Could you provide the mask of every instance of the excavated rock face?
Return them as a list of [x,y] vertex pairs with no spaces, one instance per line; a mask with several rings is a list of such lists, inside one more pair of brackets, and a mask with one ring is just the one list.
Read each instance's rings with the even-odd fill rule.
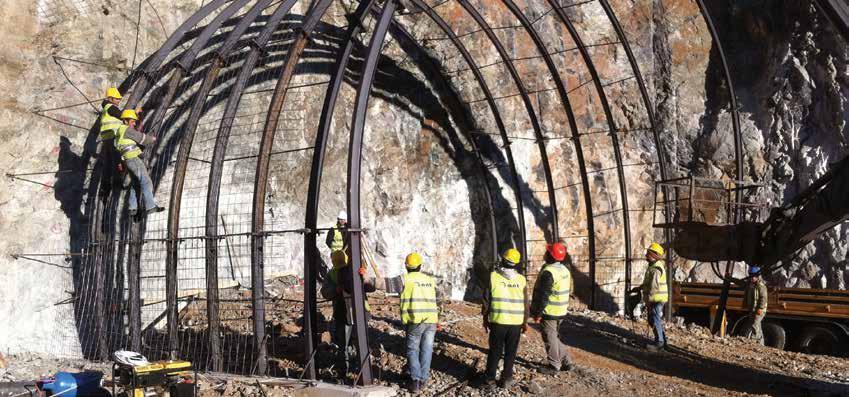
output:
[[[100,97],[105,87],[119,83],[204,1],[145,1],[136,45],[137,4],[95,0],[70,2],[13,0],[0,5],[0,14],[15,22],[0,26],[0,36],[13,44],[2,49],[0,88],[17,94],[0,102],[0,164],[10,173],[49,172],[24,178],[52,185],[47,187],[16,179],[0,185],[0,233],[0,252],[1,302],[8,309],[0,314],[0,338],[6,351],[36,351],[75,356],[87,348],[78,339],[92,333],[92,261],[83,255],[12,260],[12,253],[87,253],[90,218],[87,207],[95,195],[86,182],[97,148],[88,130],[96,117],[88,104],[38,112]],[[576,130],[532,39],[501,1],[481,0],[472,3],[493,28],[520,76],[540,125],[556,191],[551,203],[534,127],[515,81],[485,34],[458,2],[448,2],[435,8],[470,51],[495,99],[516,165],[526,227],[531,275],[539,269],[546,239],[552,239],[551,214],[555,203],[558,213],[557,231],[575,260],[576,293],[583,302],[591,302],[590,286],[597,283],[596,306],[605,310],[621,310],[625,284],[625,256],[633,258],[632,284],[642,281],[644,247],[664,236],[652,227],[653,181],[660,179],[657,145],[628,60],[601,6],[596,1],[563,9],[588,48],[611,108],[608,120],[585,62],[572,37],[545,0],[520,1],[518,5],[538,31],[567,90]],[[404,255],[414,250],[423,254],[427,270],[439,276],[441,288],[455,298],[476,298],[478,276],[493,264],[493,245],[500,251],[521,241],[515,189],[499,127],[470,68],[441,30],[421,12],[395,17],[412,38],[392,29],[384,46],[367,115],[361,189],[363,226],[368,229],[368,244],[384,277],[401,274]],[[768,185],[757,199],[776,206],[799,192],[845,153],[846,45],[812,7],[794,2],[711,2],[733,73],[740,106],[747,178]],[[669,177],[688,175],[732,179],[736,172],[730,117],[720,64],[696,4],[688,0],[618,1],[611,1],[632,46],[654,106],[661,147],[667,152]],[[320,26],[292,80],[272,151],[265,217],[266,231],[286,231],[266,237],[266,277],[303,273],[303,238],[292,230],[302,228],[313,145],[328,78],[349,14],[357,4],[345,1],[334,4]],[[223,171],[218,234],[243,234],[218,240],[219,276],[223,288],[250,286],[250,223],[259,140],[270,98],[289,39],[282,29],[258,67],[238,110]],[[211,92],[190,153],[180,215],[178,285],[181,297],[198,297],[206,287],[204,231],[209,168],[222,111],[242,58],[227,59],[221,79]],[[318,225],[328,228],[345,205],[349,135],[354,97],[368,34],[361,35],[335,111],[323,174]],[[772,280],[783,285],[846,288],[846,227],[840,226],[806,248],[801,256]],[[172,145],[152,151],[157,201],[165,207],[171,202],[174,160],[186,117],[208,61],[202,54],[172,105],[166,128],[153,132]],[[149,216],[141,258],[143,325],[161,328],[164,299],[167,212]],[[105,310],[118,314],[123,306],[126,254],[120,247],[111,254],[120,265],[107,275]],[[709,265],[677,262],[676,280],[715,280]],[[610,124],[618,133],[629,211],[624,211]],[[589,219],[595,228],[596,279],[590,280]],[[579,167],[579,144],[587,174],[588,208]],[[116,344],[124,339],[118,320],[108,328]],[[307,3],[295,5],[290,23],[300,22]],[[126,239],[127,217],[122,217],[114,239]],[[499,237],[494,243],[490,230],[490,199]],[[630,218],[630,253],[625,249],[625,213]]]

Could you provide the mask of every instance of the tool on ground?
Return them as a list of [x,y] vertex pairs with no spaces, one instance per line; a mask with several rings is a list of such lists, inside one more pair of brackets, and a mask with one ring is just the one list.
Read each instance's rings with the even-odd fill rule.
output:
[[191,362],[180,360],[148,362],[146,358],[136,352],[120,351],[114,354],[115,360],[112,369],[112,391],[113,397],[117,397],[119,392],[124,396],[129,397],[167,396],[174,397],[194,397],[197,393],[197,373],[193,367]]

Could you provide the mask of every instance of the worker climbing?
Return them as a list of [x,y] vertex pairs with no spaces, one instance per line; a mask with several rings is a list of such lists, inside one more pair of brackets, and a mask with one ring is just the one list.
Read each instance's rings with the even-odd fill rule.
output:
[[[114,147],[120,154],[123,162],[130,174],[131,184],[128,202],[129,213],[134,216],[138,213],[148,214],[165,210],[156,204],[153,192],[153,184],[144,163],[140,157],[142,150],[141,146],[154,143],[156,139],[150,135],[141,133],[135,128],[138,121],[138,116],[134,110],[125,110],[119,115],[124,124],[118,127],[114,139]],[[143,203],[143,211],[139,212],[139,198]]]
[[540,324],[541,331],[547,354],[547,365],[540,369],[541,373],[552,375],[559,371],[569,371],[572,366],[572,361],[564,343],[560,339],[560,327],[568,311],[569,300],[572,289],[572,276],[567,264],[572,264],[566,248],[561,242],[546,245],[543,266],[537,278],[533,291],[533,297],[530,309],[530,314],[536,323]]
[[[503,388],[509,388],[515,383],[513,368],[521,336],[528,328],[527,322],[528,314],[527,305],[526,278],[516,270],[521,261],[521,253],[513,247],[503,252],[499,267],[491,272],[488,282],[488,286],[484,291],[482,310],[484,328],[489,331],[489,349],[483,383],[483,389],[493,390],[497,385]],[[496,384],[497,369],[502,357],[504,361],[500,381]]]
[[417,393],[425,387],[429,378],[430,366],[434,340],[438,325],[438,310],[435,280],[430,276],[421,272],[422,258],[420,254],[413,252],[406,256],[405,263],[406,273],[403,278],[403,290],[400,296],[400,317],[406,333],[406,342],[409,377],[408,390],[412,393]]
[[749,275],[749,280],[746,286],[744,301],[744,308],[748,309],[748,314],[744,323],[741,334],[755,340],[760,344],[764,344],[764,337],[762,329],[762,322],[766,314],[767,309],[768,293],[767,287],[761,277],[761,268],[757,266],[750,266],[748,271]]
[[[102,188],[99,193],[103,196],[109,196],[117,169],[123,166],[121,162],[117,161],[116,151],[114,149],[114,138],[118,130],[123,124],[121,117],[123,110],[118,107],[123,97],[119,90],[115,87],[109,87],[106,91],[105,98],[101,105],[101,110],[99,116],[99,134],[98,141],[102,142],[101,149],[99,153],[101,163],[103,168],[102,180]],[[135,113],[141,113],[141,107],[135,109]]]
[[644,302],[648,312],[648,322],[651,327],[654,334],[654,343],[647,346],[649,350],[657,350],[667,348],[667,340],[664,332],[663,315],[664,306],[669,300],[665,263],[661,258],[666,254],[664,249],[659,243],[652,243],[647,249],[645,257],[648,262],[648,264],[641,288]]

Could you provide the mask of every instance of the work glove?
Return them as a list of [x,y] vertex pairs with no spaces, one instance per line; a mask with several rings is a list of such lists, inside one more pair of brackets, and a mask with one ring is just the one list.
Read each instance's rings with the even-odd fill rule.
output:
[[366,268],[361,266],[358,271],[361,276],[365,276],[366,274]]
[[529,329],[529,325],[527,323],[523,323],[525,324],[522,324],[522,334],[526,334]]
[[539,323],[537,324],[541,323],[541,316],[536,316],[533,318],[534,322]]
[[442,323],[437,323],[436,326],[436,331],[439,332],[443,331],[443,327]]
[[124,168],[123,163],[119,163],[121,162],[117,163],[117,172],[119,173],[123,173],[125,171]]
[[756,312],[757,315],[760,316],[764,314],[764,310],[762,309],[758,309]]

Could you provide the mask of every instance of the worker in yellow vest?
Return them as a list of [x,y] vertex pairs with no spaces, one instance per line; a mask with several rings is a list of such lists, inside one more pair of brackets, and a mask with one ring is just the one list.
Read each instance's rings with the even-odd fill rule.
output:
[[124,124],[117,128],[114,139],[114,146],[130,174],[132,181],[128,202],[129,213],[134,216],[138,211],[138,197],[142,198],[145,214],[164,211],[164,209],[156,204],[153,192],[153,184],[144,163],[140,157],[142,150],[140,146],[152,144],[157,140],[153,137],[140,132],[135,128],[138,121],[138,117],[134,110],[124,110],[121,115]]
[[[331,255],[332,268],[328,273],[320,290],[321,296],[332,301],[333,342],[337,347],[337,367],[342,378],[351,372],[356,373],[358,366],[356,350],[353,343],[355,339],[353,333],[354,315],[353,317],[352,271],[347,254],[342,250],[336,250]],[[366,293],[376,291],[374,282],[364,279],[362,285],[364,298]],[[370,306],[367,299],[364,303],[366,322],[370,317]],[[361,267],[358,271],[361,277],[365,275],[365,268]]]
[[[117,159],[113,139],[119,127],[123,125],[121,118],[122,110],[118,106],[122,100],[122,96],[119,90],[115,87],[109,87],[106,91],[106,98],[101,104],[101,111],[99,117],[99,136],[98,140],[102,142],[101,149],[99,153],[102,168],[101,187],[100,195],[106,196],[110,193],[117,167],[121,164]],[[139,113],[142,108],[137,108],[134,112]]]
[[406,332],[406,339],[408,366],[410,381],[407,389],[412,393],[416,393],[425,387],[429,377],[430,366],[434,340],[438,322],[438,310],[436,288],[436,281],[430,276],[421,272],[422,258],[420,254],[415,252],[408,254],[405,260],[406,273],[403,278],[403,290],[400,296],[400,316]]
[[560,339],[560,326],[567,313],[572,284],[571,272],[564,262],[571,262],[566,247],[561,242],[546,245],[546,252],[544,256],[544,263],[535,283],[530,310],[530,314],[540,326],[547,353],[548,365],[539,370],[545,374],[552,375],[561,370],[566,371],[570,370],[572,366],[571,359],[566,346]]
[[647,248],[646,257],[648,264],[642,285],[643,300],[648,312],[648,321],[654,333],[654,344],[647,346],[650,350],[658,350],[667,347],[667,340],[664,333],[663,314],[663,309],[669,298],[667,282],[667,271],[665,263],[662,259],[665,254],[663,247],[657,243],[653,243]]
[[519,342],[522,334],[527,331],[527,322],[528,312],[527,307],[526,278],[516,270],[521,261],[521,255],[518,250],[511,248],[504,252],[498,268],[490,273],[487,287],[484,292],[482,311],[484,328],[489,331],[489,347],[484,384],[485,389],[493,389],[496,384],[496,373],[503,354],[504,361],[499,386],[503,388],[509,388],[514,384],[513,373],[513,365],[517,354]]
[[341,210],[337,217],[337,223],[328,232],[326,239],[326,244],[332,253],[336,251],[347,251],[348,245],[349,247],[350,237],[347,229],[348,219],[346,211]]

